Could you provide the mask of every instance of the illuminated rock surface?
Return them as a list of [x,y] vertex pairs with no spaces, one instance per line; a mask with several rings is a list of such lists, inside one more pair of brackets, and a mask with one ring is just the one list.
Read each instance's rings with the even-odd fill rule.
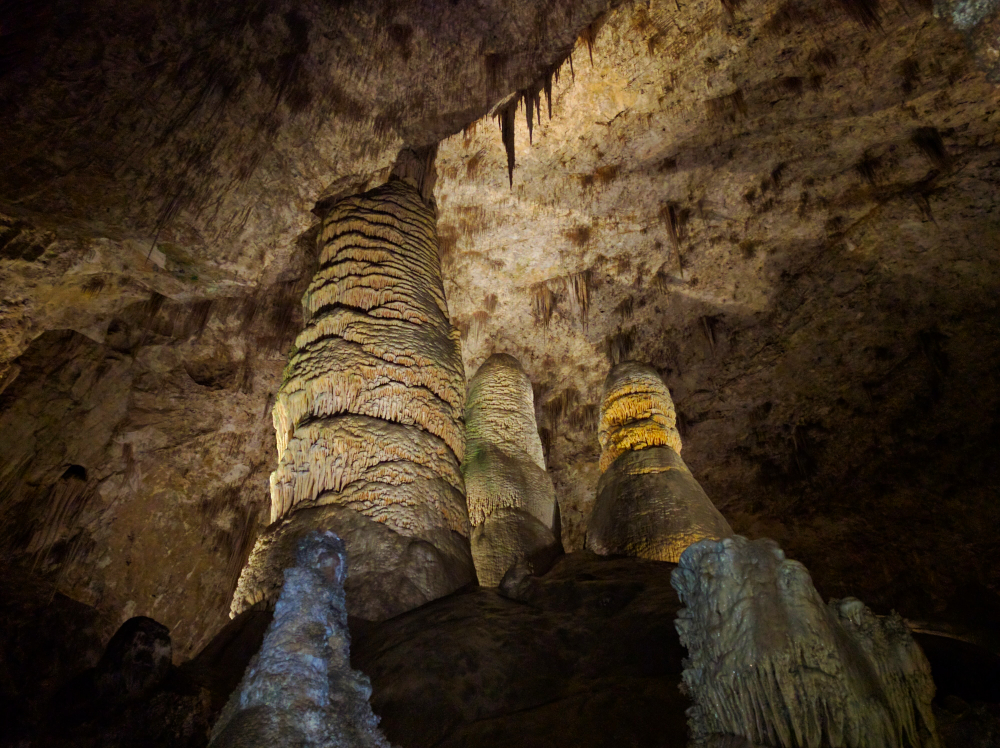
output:
[[543,452],[535,421],[533,396],[530,381],[517,360],[507,354],[495,354],[484,362],[470,382],[465,411],[467,445],[462,470],[465,478],[471,530],[472,550],[480,585],[495,587],[514,563],[524,560],[549,558],[559,550],[558,509],[551,480],[546,473]]
[[346,602],[343,587],[348,562],[343,542],[331,532],[312,532],[299,541],[295,565],[284,570],[284,581],[273,619],[258,654],[250,661],[244,678],[220,716],[210,745],[214,748],[274,748],[278,746],[341,748],[390,748],[377,726],[378,722],[368,703],[372,688],[367,677],[351,668]]
[[732,530],[680,458],[681,440],[676,428],[676,417],[670,394],[655,370],[646,364],[626,362],[613,368],[605,382],[598,437],[602,450],[600,464],[603,469],[587,531],[587,548],[602,555],[626,555],[675,562],[690,544],[705,538],[720,538],[731,534]]
[[414,183],[395,178],[376,190],[342,200],[329,211],[320,233],[320,268],[302,299],[308,323],[296,341],[272,412],[281,461],[271,477],[271,525],[259,539],[241,578],[232,606],[233,616],[263,600],[273,600],[298,538],[309,529],[334,529],[344,540],[353,561],[347,589],[352,614],[370,619],[387,618],[452,591],[470,580],[472,569],[468,548],[468,517],[459,465],[464,452],[462,409],[465,380],[458,336],[450,323],[441,283],[434,209],[425,203]]
[[683,676],[686,691],[696,704],[689,714],[692,736],[702,738],[715,734],[739,735],[756,744],[785,748],[893,748],[906,746],[935,748],[939,745],[931,703],[935,690],[928,661],[898,615],[877,617],[859,600],[850,597],[825,606],[803,564],[788,559],[772,540],[750,541],[739,536],[720,541],[702,541],[686,551],[671,578],[685,607],[678,612],[677,629],[688,653]]

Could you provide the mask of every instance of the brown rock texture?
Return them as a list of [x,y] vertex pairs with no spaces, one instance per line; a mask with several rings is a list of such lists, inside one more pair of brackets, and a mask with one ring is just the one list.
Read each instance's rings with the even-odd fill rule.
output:
[[[400,148],[439,142],[436,200],[444,287],[469,374],[494,352],[516,356],[533,383],[536,419],[567,550],[582,548],[601,473],[597,432],[602,383],[610,366],[630,358],[651,363],[671,390],[687,465],[738,533],[772,538],[808,567],[823,598],[857,596],[879,614],[987,628],[1000,626],[1000,437],[1000,256],[1000,135],[996,91],[968,44],[987,54],[996,17],[992,11],[967,35],[940,12],[914,0],[862,4],[801,0],[730,3],[660,0],[609,7],[608,2],[354,0],[332,3],[99,0],[86,4],[35,0],[0,3],[0,499],[0,570],[38,600],[3,612],[12,622],[1,655],[29,677],[38,651],[37,684],[3,685],[10,711],[75,668],[63,647],[21,638],[50,599],[62,600],[101,645],[128,616],[147,615],[170,627],[176,658],[188,658],[223,624],[238,575],[269,513],[268,474],[278,464],[270,412],[301,317],[300,298],[315,272],[318,219],[340,198],[383,184]],[[332,512],[355,533],[357,513],[330,505],[301,511]],[[544,109],[529,135],[524,103]],[[867,26],[847,9],[868,8]],[[505,142],[517,151],[511,177]]]
[[655,370],[648,365],[629,361],[613,367],[605,382],[601,407],[598,437],[602,450],[600,464],[603,471],[587,529],[586,548],[602,555],[626,555],[676,563],[689,545],[704,538],[718,539],[732,534],[732,530],[680,458],[681,440],[676,428],[674,407],[669,392]]
[[[303,529],[322,519],[313,529],[333,529],[345,539],[352,562],[348,596],[352,613],[368,619],[389,617],[452,591],[472,579],[468,517],[459,465],[465,450],[462,410],[465,383],[458,332],[450,324],[441,281],[434,212],[411,181],[394,178],[380,188],[339,201],[326,215],[319,236],[319,269],[302,299],[308,324],[296,339],[272,413],[280,461],[271,478],[271,525],[259,539],[232,603],[233,616],[264,599],[272,600],[281,582],[281,569]],[[399,574],[399,591],[388,593],[390,580],[368,590],[360,580],[378,574]],[[321,510],[332,505],[359,516],[339,525],[346,513]],[[432,568],[417,570],[400,563],[400,558]],[[416,601],[409,592],[416,587],[420,593]],[[423,548],[421,553],[409,553],[411,546]]]
[[469,372],[496,351],[514,355],[535,384],[536,413],[559,503],[564,547],[582,549],[600,475],[597,433],[601,388],[609,366],[628,359],[651,362],[672,392],[687,466],[737,533],[771,537],[809,568],[823,597],[858,596],[880,614],[896,609],[905,616],[1000,625],[998,514],[1000,403],[991,372],[1000,366],[1000,262],[996,91],[968,54],[962,37],[914,2],[880,7],[880,30],[866,30],[835,4],[788,2],[743,3],[730,17],[720,4],[656,2],[612,11],[595,35],[592,65],[583,40],[553,86],[552,117],[535,124],[531,141],[521,111],[513,124],[517,161],[509,188],[505,152],[493,124],[444,141],[439,150],[437,191],[445,287]]
[[467,444],[462,469],[465,480],[470,521],[473,558],[480,585],[497,586],[507,571],[517,562],[545,556],[559,551],[558,510],[552,481],[546,473],[542,446],[537,430],[531,384],[518,361],[507,354],[495,354],[484,362],[469,383],[465,414]]

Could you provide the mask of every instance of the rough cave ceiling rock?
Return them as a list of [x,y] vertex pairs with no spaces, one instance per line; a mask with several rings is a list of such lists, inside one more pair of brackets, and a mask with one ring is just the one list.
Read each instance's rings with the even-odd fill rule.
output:
[[301,324],[298,299],[313,270],[315,201],[380,181],[400,145],[441,139],[436,195],[449,310],[462,331],[467,374],[495,351],[516,355],[535,384],[537,416],[559,499],[566,548],[578,549],[599,474],[595,424],[601,384],[613,360],[646,359],[661,371],[676,400],[686,463],[739,533],[770,536],[809,567],[823,595],[858,595],[878,611],[894,607],[906,615],[1000,621],[996,492],[1000,464],[998,166],[996,93],[955,34],[914,1],[883,7],[879,29],[865,29],[838,6],[815,0],[746,3],[729,14],[717,3],[662,0],[624,4],[588,30],[554,83],[551,120],[536,121],[530,146],[522,109],[516,116],[513,188],[496,120],[451,135],[559,63],[580,33],[609,3],[436,3],[428,2],[296,4],[191,4],[180,16],[169,6],[104,2],[77,18],[61,10],[24,16],[0,82],[3,172],[0,176],[0,368],[4,432],[18,435],[3,452],[5,556],[108,616],[149,614],[170,626],[179,658],[199,647],[222,620],[255,523],[265,519],[268,474],[277,462],[268,412],[288,347]]
[[742,6],[732,19],[714,3],[642,3],[612,14],[597,36],[591,65],[585,47],[578,47],[572,76],[564,65],[554,92],[553,117],[535,125],[531,144],[522,114],[517,119],[514,188],[508,188],[504,151],[492,122],[445,141],[439,152],[438,194],[446,286],[453,317],[463,331],[468,372],[495,351],[518,356],[536,385],[536,408],[560,502],[566,548],[580,548],[599,473],[594,421],[602,382],[611,363],[631,357],[659,368],[677,403],[686,461],[738,533],[773,537],[811,569],[825,595],[857,595],[878,606],[907,608],[909,616],[940,616],[949,605],[989,608],[987,588],[996,594],[994,526],[998,405],[993,376],[1000,352],[996,314],[1000,279],[996,92],[971,65],[959,37],[914,4],[884,9],[880,31],[866,32],[834,6],[785,2]]

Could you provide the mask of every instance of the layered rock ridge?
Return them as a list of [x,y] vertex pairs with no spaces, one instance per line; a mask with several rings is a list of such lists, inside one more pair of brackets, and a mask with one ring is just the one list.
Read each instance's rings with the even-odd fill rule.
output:
[[520,561],[541,562],[560,551],[557,505],[552,481],[546,472],[543,451],[536,424],[531,383],[517,359],[507,354],[493,354],[482,364],[470,382],[465,411],[467,446],[462,468],[466,484],[473,557],[480,585],[496,587],[510,567]]
[[598,433],[601,450],[600,466],[602,473],[598,483],[597,497],[587,529],[586,548],[602,555],[626,555],[676,563],[685,549],[699,539],[724,537],[733,534],[730,526],[713,504],[680,457],[681,441],[676,425],[676,415],[670,393],[655,370],[646,364],[629,361],[613,366],[604,384]]
[[680,610],[675,625],[688,654],[683,673],[683,687],[696,704],[688,712],[690,728],[696,741],[715,735],[739,735],[753,744],[784,748],[922,748],[935,748],[940,745],[931,704],[935,689],[927,659],[897,614],[881,618],[854,597],[824,604],[803,564],[786,558],[773,540],[750,540],[737,536],[718,541],[702,540],[685,551],[671,581],[686,607]]
[[280,464],[271,476],[271,523],[251,555],[232,605],[233,615],[262,599],[274,599],[281,582],[281,569],[291,564],[295,540],[310,529],[332,529],[345,540],[353,564],[346,585],[350,613],[372,620],[390,617],[452,591],[474,578],[468,540],[468,517],[460,465],[464,452],[463,410],[465,385],[459,334],[450,323],[441,279],[435,208],[421,196],[420,179],[395,177],[382,187],[336,202],[324,219],[320,234],[320,268],[302,299],[306,326],[296,339],[272,413]]

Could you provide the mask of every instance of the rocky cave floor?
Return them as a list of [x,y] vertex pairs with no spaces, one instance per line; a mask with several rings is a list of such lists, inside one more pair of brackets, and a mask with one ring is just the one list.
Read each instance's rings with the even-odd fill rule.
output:
[[[500,590],[469,588],[383,623],[351,620],[351,665],[369,676],[373,689],[371,703],[391,744],[409,748],[474,746],[663,747],[689,744],[685,711],[691,704],[678,688],[684,652],[672,623],[680,604],[669,580],[673,564],[635,559],[606,559],[582,552],[562,556],[544,576],[522,578]],[[271,613],[251,609],[232,621],[199,655],[178,667],[168,664],[153,678],[128,680],[124,674],[137,672],[137,657],[122,649],[61,687],[48,702],[33,704],[28,713],[15,713],[8,702],[4,723],[11,728],[9,745],[80,746],[205,746],[211,724],[261,643]],[[917,636],[930,657],[939,689],[935,713],[947,748],[988,748],[1000,740],[1000,705],[982,699],[1000,700],[1000,657],[986,663],[979,648],[957,667],[965,652],[953,639]],[[73,620],[75,611],[66,611],[64,622]]]
[[[0,556],[3,560],[0,686],[11,725],[97,659],[123,620],[145,614],[169,627],[177,664],[191,660],[223,628],[234,583],[267,513],[267,478],[277,461],[269,408],[301,316],[298,300],[315,267],[315,206],[383,180],[400,146],[440,142],[436,194],[445,289],[469,374],[493,351],[516,355],[534,382],[537,420],[558,494],[566,550],[579,551],[598,476],[595,422],[601,382],[611,364],[629,357],[655,365],[674,394],[687,464],[739,534],[772,537],[809,568],[824,597],[857,596],[877,611],[996,644],[1000,633],[1000,385],[1000,153],[997,94],[957,33],[916,1],[886,2],[870,18],[820,0],[772,2],[482,3],[473,17],[463,3],[347,2],[303,9],[291,2],[203,3],[178,14],[172,4],[101,1],[73,14],[54,1],[0,8],[0,157]],[[515,118],[513,181],[491,106],[553,72],[552,105],[528,132],[523,106]],[[392,715],[393,690],[371,673],[390,738],[410,729],[429,745],[459,741],[464,729],[506,730],[489,712],[444,715],[435,735]],[[622,716],[655,696],[680,709],[676,694],[637,676],[638,648],[607,678],[611,702],[623,677]],[[662,620],[631,619],[637,642],[663,635],[657,668],[675,661],[665,574],[654,584],[636,570]],[[444,617],[478,604],[489,617],[514,603],[480,590],[410,615]],[[579,675],[567,666],[558,705],[585,715],[596,691],[566,685]],[[542,720],[541,702],[497,695]],[[563,616],[556,602],[531,615]],[[603,622],[593,595],[585,617]],[[399,634],[407,621],[380,624]]]

